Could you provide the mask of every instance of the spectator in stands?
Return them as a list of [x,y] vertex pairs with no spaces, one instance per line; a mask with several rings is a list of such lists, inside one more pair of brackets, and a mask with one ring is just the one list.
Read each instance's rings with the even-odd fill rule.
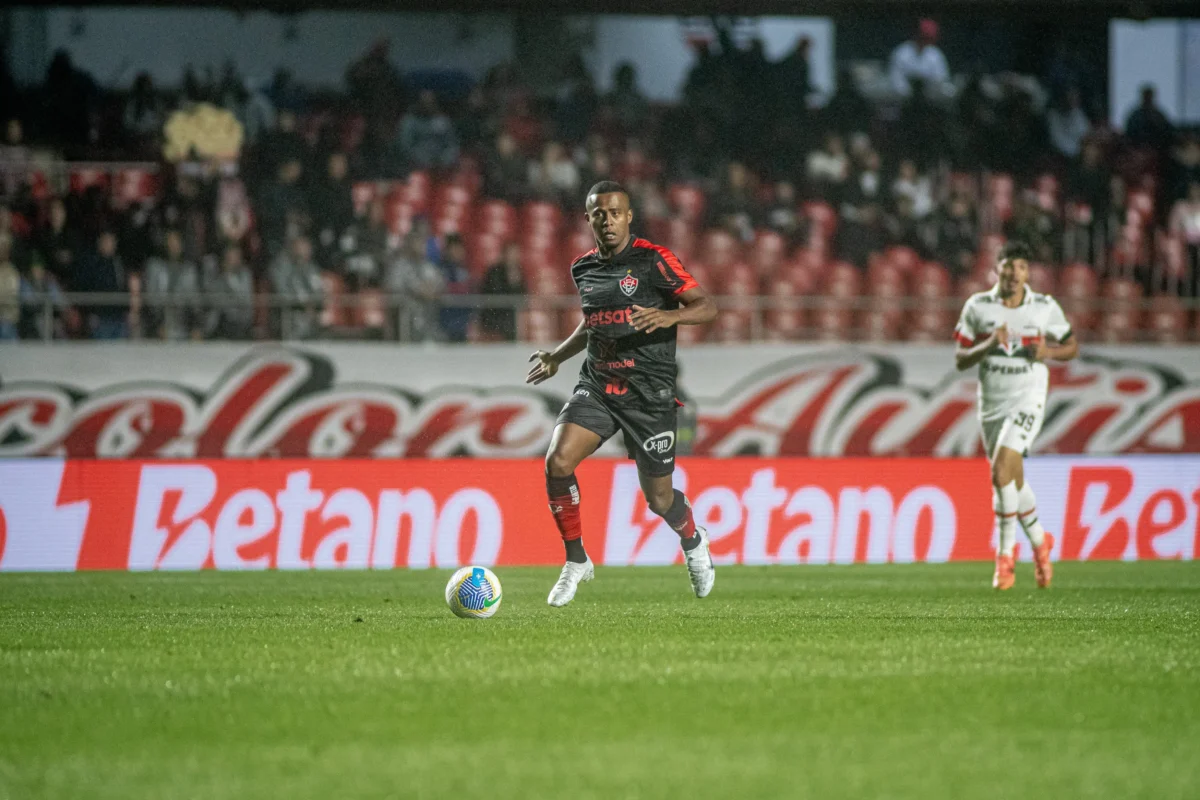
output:
[[931,237],[928,228],[917,215],[914,201],[911,195],[899,194],[894,198],[894,213],[885,217],[884,222],[889,245],[897,245],[909,248],[917,252],[923,258],[929,255],[928,241]]
[[8,233],[0,234],[0,341],[17,340],[21,315],[20,292],[20,275],[11,258],[13,239]]
[[1048,151],[1048,138],[1045,120],[1037,114],[1031,95],[1021,86],[1011,82],[1005,84],[1003,97],[997,111],[1000,122],[993,150],[996,155],[996,166],[1001,170],[1012,174],[1020,178],[1028,176],[1041,168],[1041,159]]
[[745,241],[753,239],[753,230],[759,218],[760,210],[755,195],[752,175],[743,163],[736,161],[728,163],[723,185],[711,199],[710,212],[712,223],[723,227],[731,233]]
[[367,124],[365,145],[369,147],[383,142],[383,130],[389,130],[407,103],[406,88],[400,73],[392,64],[389,57],[390,41],[385,38],[375,42],[363,57],[349,66],[346,71],[345,82],[354,111],[366,118]]
[[74,266],[81,250],[81,243],[79,233],[75,228],[68,225],[68,214],[64,201],[56,197],[50,201],[47,222],[36,234],[36,248],[41,254],[44,262],[55,277],[69,288],[74,288],[75,279]]
[[162,133],[165,116],[165,108],[154,86],[151,76],[146,72],[140,72],[135,79],[123,112],[123,124],[126,131],[131,137],[137,153],[143,157],[157,157],[155,144]]
[[806,233],[805,218],[798,213],[798,204],[794,185],[787,181],[780,181],[775,184],[772,200],[764,215],[767,226],[783,236],[792,244],[798,244]]
[[1175,200],[1186,198],[1190,187],[1193,183],[1200,183],[1200,136],[1193,134],[1184,138],[1176,150],[1171,166],[1170,176],[1171,190],[1170,199]]
[[932,182],[928,176],[919,173],[915,163],[910,159],[904,159],[900,164],[896,180],[892,184],[891,191],[893,203],[898,203],[900,199],[905,198],[911,202],[911,214],[917,219],[924,219],[930,215],[934,209],[933,191]]
[[1013,215],[1005,225],[1005,234],[1009,240],[1025,241],[1031,249],[1036,263],[1045,264],[1055,263],[1058,259],[1056,255],[1061,241],[1061,232],[1055,215],[1048,209],[1043,208],[1039,203],[1036,191],[1027,190],[1019,194],[1014,205]]
[[175,181],[160,204],[159,213],[162,228],[176,228],[183,234],[185,258],[197,264],[210,249],[212,220],[215,203],[211,182],[193,177],[182,172],[177,172]]
[[332,265],[339,248],[341,238],[354,223],[354,211],[351,182],[348,177],[348,159],[346,154],[340,151],[329,154],[324,175],[309,188],[307,204],[312,214],[319,251],[324,262]]
[[312,339],[319,333],[319,318],[324,296],[324,286],[320,268],[314,260],[312,242],[306,235],[299,235],[292,239],[288,248],[273,260],[271,268],[272,289],[283,305],[281,333],[284,339]]
[[471,308],[463,304],[462,297],[471,294],[471,276],[466,264],[466,249],[461,237],[457,234],[451,234],[446,237],[440,264],[444,284],[443,305],[439,312],[439,321],[442,332],[448,342],[465,342],[472,312]]
[[[124,265],[117,251],[117,236],[110,230],[102,229],[97,238],[95,249],[84,252],[75,270],[75,289],[81,292],[104,293],[122,293],[128,290],[127,277]],[[129,308],[124,303],[105,302],[85,308],[91,338],[105,340],[128,338],[129,333],[128,320]]]
[[415,230],[406,236],[398,252],[388,266],[384,281],[384,288],[400,300],[401,320],[399,334],[402,341],[418,342],[435,340],[439,336],[438,321],[438,302],[446,284],[437,265],[427,257],[425,238]]
[[961,195],[955,195],[951,199],[946,208],[938,211],[933,222],[934,256],[941,263],[957,278],[971,273],[978,248],[978,227],[969,201]]
[[401,120],[397,137],[397,143],[406,169],[449,168],[457,160],[459,152],[457,134],[451,120],[440,108],[435,93],[429,90],[425,90],[420,93],[416,106]]
[[789,125],[800,125],[808,113],[808,98],[812,91],[809,62],[811,47],[811,39],[806,35],[797,37],[793,49],[772,67],[772,87],[774,112]]
[[848,67],[844,67],[838,72],[836,90],[821,112],[828,130],[845,135],[868,128],[874,113],[873,107],[859,89],[853,73]]
[[490,154],[486,163],[484,181],[485,191],[488,196],[505,200],[515,205],[522,203],[528,198],[528,171],[525,159],[521,154],[516,139],[506,131],[498,135],[494,151]]
[[528,182],[536,197],[549,202],[554,202],[567,208],[578,204],[578,191],[580,183],[579,171],[561,143],[552,141],[545,145],[541,160],[529,163]]
[[145,317],[148,331],[162,340],[181,341],[189,338],[200,339],[202,334],[199,309],[200,279],[197,265],[184,259],[182,235],[176,230],[171,230],[166,233],[164,253],[147,261],[143,285]]
[[573,145],[584,140],[591,129],[593,119],[600,101],[591,76],[580,54],[575,54],[568,62],[563,79],[555,93],[555,131],[558,138],[569,145]]
[[847,183],[844,202],[850,205],[858,207],[869,203],[880,203],[884,201],[883,189],[882,160],[878,152],[872,148],[868,148],[861,157],[857,174]]
[[850,174],[850,161],[846,152],[842,136],[835,132],[831,131],[826,134],[823,148],[814,151],[808,155],[806,172],[809,181],[811,194],[825,199],[836,207],[842,200],[845,186]]
[[[480,294],[514,300],[525,295],[526,291],[521,264],[521,247],[513,241],[505,246],[501,261],[488,269],[480,287]],[[516,310],[512,304],[498,307],[487,307],[480,309],[478,318],[480,331],[486,339],[498,339],[504,341],[515,341],[517,333]]]
[[1160,155],[1165,154],[1171,145],[1174,134],[1174,127],[1156,103],[1156,88],[1151,85],[1144,85],[1141,91],[1141,104],[1126,117],[1125,134],[1131,145],[1150,148]]
[[882,215],[878,206],[872,203],[868,203],[851,216],[842,219],[837,230],[835,251],[839,258],[861,268],[866,267],[871,254],[883,251],[888,243]]
[[247,340],[252,338],[254,323],[254,282],[250,270],[246,267],[241,246],[228,242],[223,250],[219,266],[212,265],[207,269],[204,281],[204,291],[208,309],[205,317],[204,334],[207,339]]
[[1190,184],[1187,197],[1176,202],[1171,210],[1168,229],[1171,235],[1180,239],[1185,247],[1189,274],[1183,282],[1186,291],[1191,297],[1200,294],[1200,181]]
[[218,235],[220,240],[219,246],[223,248],[225,243],[244,243],[251,230],[252,214],[244,183],[237,177],[228,177],[221,180],[217,186],[215,215]]
[[1054,149],[1060,156],[1072,160],[1079,156],[1083,139],[1089,132],[1091,128],[1090,122],[1082,107],[1082,99],[1078,89],[1072,86],[1055,106],[1047,112],[1047,123],[1051,143]]
[[477,85],[470,90],[457,118],[455,124],[461,148],[465,154],[480,155],[485,151],[487,146],[495,137],[497,122],[487,102],[486,94],[481,86]]
[[276,257],[284,248],[284,244],[304,231],[307,221],[307,207],[306,198],[299,184],[303,171],[300,158],[291,158],[281,163],[278,168],[276,179],[264,187],[256,205],[259,222],[259,230],[269,257]]
[[[65,338],[66,333],[63,322],[63,316],[68,307],[58,282],[45,268],[40,254],[34,253],[27,273],[21,280],[20,294],[23,313],[21,319],[21,334],[23,338],[46,340]],[[52,312],[48,315],[44,312],[48,303]]]
[[889,75],[894,93],[906,98],[913,93],[913,80],[920,81],[925,91],[933,97],[944,97],[950,77],[948,65],[944,54],[936,44],[939,32],[937,23],[930,19],[922,19],[919,23],[916,36],[896,47],[890,58]]
[[637,84],[637,72],[633,63],[623,62],[616,67],[613,74],[613,87],[604,99],[604,104],[613,110],[617,121],[625,135],[636,135],[644,131],[649,112],[649,106]]

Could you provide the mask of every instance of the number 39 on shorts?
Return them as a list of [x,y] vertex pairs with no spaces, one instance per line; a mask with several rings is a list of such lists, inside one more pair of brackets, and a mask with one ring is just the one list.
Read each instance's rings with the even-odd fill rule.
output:
[[1014,425],[1027,431],[1027,432],[1031,432],[1036,418],[1035,415],[1024,412],[1019,412],[1014,419]]

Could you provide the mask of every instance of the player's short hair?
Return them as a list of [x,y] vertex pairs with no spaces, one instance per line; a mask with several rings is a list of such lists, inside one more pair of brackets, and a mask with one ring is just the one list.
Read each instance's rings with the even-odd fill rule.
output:
[[608,180],[604,180],[593,185],[589,190],[586,196],[585,201],[590,197],[604,194],[617,193],[624,194],[629,200],[629,193],[622,185],[614,181]]
[[997,257],[997,264],[1001,264],[1006,261],[1015,260],[1024,260],[1027,262],[1033,262],[1033,254],[1031,249],[1026,243],[1019,241],[1010,241],[1004,245],[1000,250]]

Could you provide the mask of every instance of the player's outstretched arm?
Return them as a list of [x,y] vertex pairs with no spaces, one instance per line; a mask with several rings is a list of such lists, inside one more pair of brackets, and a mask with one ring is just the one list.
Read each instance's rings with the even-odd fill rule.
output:
[[715,302],[701,287],[695,287],[680,294],[677,298],[681,304],[679,308],[672,310],[646,308],[636,305],[632,307],[634,312],[630,317],[630,324],[638,331],[649,333],[661,328],[665,328],[680,324],[689,324],[694,325],[711,323],[716,317],[718,312]]
[[1002,325],[994,330],[990,335],[980,342],[970,347],[965,347],[960,344],[955,349],[955,362],[957,370],[962,371],[974,366],[980,362],[996,347],[1007,343],[1008,333],[1006,326]]
[[587,344],[586,322],[582,319],[574,332],[553,351],[549,352],[540,350],[531,355],[529,362],[536,362],[527,375],[526,382],[537,385],[554,376],[557,372],[560,364],[582,351]]

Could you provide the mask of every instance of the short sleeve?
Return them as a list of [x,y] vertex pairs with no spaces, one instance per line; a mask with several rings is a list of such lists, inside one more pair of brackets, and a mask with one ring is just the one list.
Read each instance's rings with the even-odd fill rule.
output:
[[1045,334],[1061,343],[1066,341],[1072,336],[1072,328],[1057,300],[1048,297],[1050,308],[1045,328]]
[[674,253],[664,247],[654,245],[654,269],[652,280],[653,286],[666,296],[675,297],[689,290],[700,287],[698,283],[684,267]]
[[965,347],[973,347],[980,334],[978,320],[972,303],[968,301],[964,306],[953,335],[956,342]]

